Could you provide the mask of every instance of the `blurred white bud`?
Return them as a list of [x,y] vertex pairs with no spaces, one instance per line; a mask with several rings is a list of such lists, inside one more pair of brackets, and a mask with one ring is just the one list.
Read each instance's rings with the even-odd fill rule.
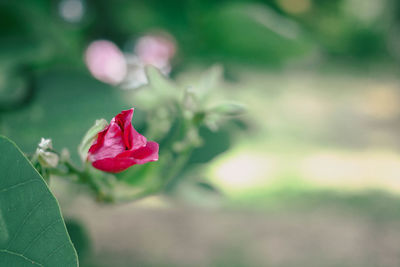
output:
[[36,151],[37,158],[40,164],[44,167],[50,167],[54,168],[57,167],[59,160],[59,156],[55,153],[48,151],[43,150],[45,149],[38,148]]
[[35,155],[40,164],[44,167],[51,167],[55,168],[58,165],[59,157],[57,154],[48,150],[52,150],[53,148],[51,139],[41,138],[41,140],[36,150]]
[[52,140],[50,139],[41,138],[41,140],[39,144],[38,145],[39,148],[43,150],[48,150],[53,148],[52,145]]

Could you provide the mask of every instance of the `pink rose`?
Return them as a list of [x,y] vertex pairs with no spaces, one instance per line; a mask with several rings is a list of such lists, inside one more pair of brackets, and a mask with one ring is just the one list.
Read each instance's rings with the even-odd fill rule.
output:
[[131,123],[134,110],[133,108],[128,110],[123,111],[113,118],[110,123],[105,129],[98,133],[97,139],[92,144],[88,152],[88,159],[94,167],[103,171],[116,173],[124,170],[135,164],[143,164],[149,162],[158,160],[159,144],[148,140],[134,129]]

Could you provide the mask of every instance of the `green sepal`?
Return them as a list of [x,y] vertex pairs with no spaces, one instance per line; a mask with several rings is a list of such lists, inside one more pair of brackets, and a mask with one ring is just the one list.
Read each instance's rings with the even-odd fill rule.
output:
[[106,120],[104,119],[98,119],[100,120],[96,120],[95,124],[87,131],[80,144],[78,147],[78,152],[82,162],[85,162],[87,158],[88,151],[93,142],[97,137],[98,133],[104,129],[107,125],[108,124]]

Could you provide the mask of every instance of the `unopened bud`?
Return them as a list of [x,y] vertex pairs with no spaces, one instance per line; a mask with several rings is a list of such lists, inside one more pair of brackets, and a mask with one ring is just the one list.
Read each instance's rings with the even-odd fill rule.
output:
[[59,159],[59,156],[55,153],[48,151],[46,151],[40,148],[39,147],[36,151],[37,158],[39,162],[42,166],[47,168],[51,167],[53,168],[57,167]]
[[50,139],[41,138],[41,140],[39,144],[38,145],[39,148],[45,150],[45,151],[53,148],[52,145],[52,140]]

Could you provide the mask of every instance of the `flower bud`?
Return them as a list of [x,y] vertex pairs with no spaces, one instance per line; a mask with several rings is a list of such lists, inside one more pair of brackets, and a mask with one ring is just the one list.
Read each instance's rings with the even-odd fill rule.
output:
[[137,164],[145,164],[145,163],[158,160],[158,155],[159,147],[158,143],[152,141],[148,141],[145,137],[137,132],[132,125],[132,119],[134,110],[132,107],[131,109],[122,111],[113,118],[108,126],[96,135],[96,139],[90,147],[88,151],[88,155],[87,159],[91,162],[93,167],[106,172],[117,173]]
[[80,144],[78,148],[78,152],[80,156],[82,161],[85,162],[87,158],[88,151],[93,142],[97,137],[98,133],[106,127],[108,123],[105,119],[98,119],[100,120],[96,120],[95,124],[87,131]]
[[49,168],[55,168],[58,164],[59,160],[59,156],[55,153],[51,151],[53,148],[52,144],[52,140],[50,139],[41,138],[41,140],[35,153],[35,157],[42,167]]
[[52,149],[53,148],[52,145],[52,140],[50,139],[41,138],[41,140],[39,144],[38,145],[39,149],[46,150]]
[[88,68],[92,75],[97,79],[101,81],[112,85],[116,85],[120,83],[124,80],[127,70],[126,61],[123,54],[115,44],[109,41],[105,40],[98,40],[91,43],[87,49],[85,53],[85,61]]
[[39,147],[36,151],[37,158],[39,163],[44,167],[49,168],[53,168],[57,167],[59,159],[58,155],[55,153],[48,151],[46,151],[40,148]]
[[176,46],[174,41],[171,36],[167,35],[148,35],[140,37],[137,42],[135,48],[135,52],[143,63],[145,65],[150,65],[154,66],[162,71],[168,74],[171,68],[169,62],[174,55],[176,51]]

